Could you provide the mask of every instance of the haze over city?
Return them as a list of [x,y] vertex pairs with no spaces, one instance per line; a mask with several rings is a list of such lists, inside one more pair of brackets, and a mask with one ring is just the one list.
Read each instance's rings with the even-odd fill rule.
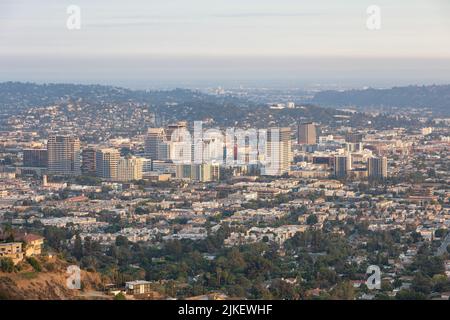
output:
[[[450,4],[444,0],[380,1],[355,0],[340,2],[331,0],[305,1],[283,0],[275,2],[267,0],[260,1],[252,0],[243,2],[235,0],[155,1],[131,0],[124,6],[122,1],[52,0],[33,1],[5,0],[0,3],[0,80],[93,83],[120,85],[133,88],[229,86],[309,87],[316,84],[349,87],[375,86],[380,87],[413,84],[438,84],[450,82],[450,42],[443,39],[449,39],[450,25]],[[66,29],[67,7],[74,4],[81,8],[81,30]],[[368,16],[366,9],[374,4],[381,8],[381,30],[368,30],[366,24]]]

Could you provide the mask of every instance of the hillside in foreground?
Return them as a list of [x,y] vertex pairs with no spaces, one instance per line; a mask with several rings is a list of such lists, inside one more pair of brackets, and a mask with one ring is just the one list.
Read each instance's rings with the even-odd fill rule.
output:
[[80,299],[109,299],[111,298],[98,292],[101,286],[101,279],[99,273],[91,272],[81,271],[81,290],[77,290],[69,289],[66,282],[70,274],[66,273],[69,264],[55,257],[50,258],[46,257],[41,257],[37,260],[41,267],[40,271],[36,271],[30,264],[24,261],[18,266],[20,270],[9,273],[0,271],[0,299],[5,300],[57,300]]

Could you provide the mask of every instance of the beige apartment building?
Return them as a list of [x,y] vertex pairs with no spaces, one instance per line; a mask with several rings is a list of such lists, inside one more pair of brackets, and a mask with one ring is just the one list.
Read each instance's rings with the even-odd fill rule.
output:
[[24,254],[22,250],[22,243],[20,242],[12,242],[8,243],[0,243],[0,258],[11,258],[14,264],[15,265],[16,265],[23,260]]
[[96,172],[98,177],[101,178],[115,181],[117,178],[117,170],[120,157],[120,153],[118,150],[111,148],[104,148],[96,151]]
[[128,157],[122,158],[118,161],[117,172],[117,180],[125,182],[130,181],[137,180],[141,180],[143,176],[143,165],[144,159],[132,156],[133,157]]
[[59,175],[81,175],[81,163],[80,142],[78,138],[70,136],[55,135],[49,137],[47,145],[48,155],[48,169],[49,173]]

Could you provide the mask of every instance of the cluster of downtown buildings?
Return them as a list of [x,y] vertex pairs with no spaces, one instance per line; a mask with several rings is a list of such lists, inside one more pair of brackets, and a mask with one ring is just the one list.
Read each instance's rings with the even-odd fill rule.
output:
[[[122,155],[119,148],[106,145],[87,145],[82,147],[79,138],[72,135],[52,135],[48,138],[46,148],[29,148],[23,150],[23,168],[24,172],[36,170],[40,173],[61,176],[93,176],[109,181],[125,182],[141,180],[145,178],[158,179],[178,178],[204,182],[220,180],[220,167],[229,167],[244,173],[253,172],[267,176],[279,176],[291,174],[301,177],[309,175],[307,168],[326,168],[325,175],[323,170],[314,170],[313,174],[323,177],[331,175],[337,178],[355,177],[379,179],[385,179],[388,175],[387,156],[376,156],[372,150],[363,148],[363,134],[350,134],[340,140],[329,136],[318,137],[316,125],[312,123],[299,123],[295,139],[290,127],[251,130],[227,129],[224,135],[220,130],[207,130],[197,134],[194,127],[194,139],[190,134],[187,122],[183,121],[163,128],[149,128],[144,140],[144,152],[136,155]],[[304,166],[291,166],[294,160],[301,159]]]
[[[243,210],[242,205],[256,201],[269,201],[286,194],[323,191],[326,195],[348,197],[354,196],[353,190],[333,181],[384,179],[388,177],[387,155],[392,148],[392,140],[385,139],[385,135],[402,133],[385,132],[372,134],[352,133],[336,136],[320,134],[316,124],[301,122],[294,130],[290,127],[249,130],[203,130],[199,140],[196,133],[190,136],[188,123],[183,121],[164,127],[151,127],[144,136],[139,136],[141,148],[130,147],[129,140],[118,140],[94,144],[82,144],[76,135],[50,134],[45,144],[31,136],[26,144],[37,147],[17,149],[22,161],[18,166],[3,166],[0,177],[6,184],[0,191],[0,213],[15,211],[18,203],[35,203],[42,207],[56,208],[67,212],[67,216],[48,217],[34,211],[17,214],[10,222],[20,225],[33,222],[36,218],[44,224],[60,227],[71,224],[94,239],[115,239],[119,234],[138,241],[148,241],[161,233],[165,239],[185,238],[196,239],[206,237],[205,220],[224,210],[239,210],[221,222],[242,224],[253,221],[263,221],[270,222],[283,217],[288,213],[287,207],[264,208]],[[132,227],[113,234],[103,233],[107,223],[99,221],[97,215],[103,211],[130,220],[131,225],[140,224],[153,217],[159,217],[169,221],[179,218],[193,218],[191,225],[174,235],[168,225]],[[273,229],[249,229],[253,235],[278,234],[273,240],[277,242],[283,241],[306,228],[304,224]],[[111,200],[89,200],[92,195],[104,193],[102,186],[113,187],[105,196]],[[75,177],[95,177],[102,185],[88,185],[92,180],[82,183],[76,182]],[[63,201],[54,199],[54,192],[63,190],[68,193],[69,198]],[[241,243],[243,235],[234,234],[226,243],[231,245]],[[139,216],[134,214],[135,208],[143,207],[149,214]],[[147,197],[160,199],[147,207],[142,205]],[[406,152],[410,144],[399,145],[400,154]],[[149,185],[138,181],[155,182],[158,187],[141,187]],[[216,199],[219,193],[229,194],[223,200]],[[308,210],[314,211],[318,204],[309,203]],[[267,178],[268,182],[257,182],[258,177]],[[293,201],[292,206],[307,204]],[[187,202],[191,205],[191,209],[185,207]],[[209,191],[201,191],[206,185]],[[256,143],[251,141],[256,136]]]

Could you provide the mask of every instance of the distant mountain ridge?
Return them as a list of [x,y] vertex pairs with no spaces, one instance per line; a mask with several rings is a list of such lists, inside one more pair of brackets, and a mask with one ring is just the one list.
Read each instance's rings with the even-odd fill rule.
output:
[[[365,127],[369,119],[367,114],[359,112],[352,113],[334,108],[352,105],[360,107],[383,105],[386,112],[378,118],[370,117],[370,121],[378,128],[388,128],[401,126],[416,125],[417,119],[388,119],[389,107],[398,106],[417,106],[426,105],[424,101],[431,101],[429,91],[433,88],[437,91],[434,95],[436,101],[433,105],[441,106],[442,113],[448,112],[449,99],[445,92],[450,92],[450,85],[444,90],[440,86],[423,89],[424,93],[416,94],[417,99],[411,99],[402,87],[386,90],[356,90],[344,92],[328,91],[317,94],[313,102],[297,103],[295,108],[273,109],[266,103],[254,101],[231,95],[216,95],[185,89],[179,89],[155,91],[133,90],[118,87],[99,85],[57,84],[43,84],[8,82],[0,84],[0,128],[7,128],[18,119],[8,122],[11,117],[38,119],[42,118],[44,125],[48,120],[39,108],[57,105],[60,113],[67,121],[83,127],[87,123],[103,123],[111,134],[118,131],[136,134],[150,125],[150,121],[144,120],[143,114],[150,112],[155,115],[155,126],[183,120],[190,122],[202,120],[209,126],[220,127],[248,127],[265,128],[273,126],[294,126],[300,121],[312,121],[333,126],[349,125]],[[415,92],[419,90],[413,88],[407,89]],[[33,129],[43,129],[42,125]],[[404,103],[411,100],[411,104]]]
[[316,94],[310,102],[318,105],[330,107],[338,107],[353,106],[363,108],[375,108],[379,107],[390,108],[427,108],[439,114],[450,115],[450,85],[433,85],[431,86],[418,86],[396,87],[389,89],[377,89],[371,88],[363,90],[333,91],[323,91]]
[[[57,105],[80,104],[84,106],[79,112],[79,116],[88,114],[93,116],[106,110],[111,110],[111,105],[118,105],[123,107],[119,115],[132,109],[138,105],[143,106],[167,121],[185,120],[189,121],[206,120],[214,119],[215,125],[229,126],[240,125],[249,125],[263,127],[274,125],[289,125],[302,119],[332,122],[335,115],[343,115],[347,113],[329,108],[323,108],[307,104],[295,109],[272,110],[265,104],[230,95],[213,95],[186,89],[177,89],[160,91],[131,90],[118,87],[99,85],[57,84],[42,84],[11,82],[0,83],[0,121],[3,113],[5,118],[26,112],[33,108]],[[72,110],[67,116],[71,117],[76,116],[78,111]]]
[[19,109],[26,109],[30,107],[46,106],[70,99],[82,99],[91,103],[119,103],[131,101],[146,103],[150,102],[156,104],[170,100],[174,102],[181,102],[203,95],[202,93],[185,89],[176,89],[164,91],[155,91],[133,90],[119,87],[93,84],[94,85],[68,84],[41,84],[17,82],[4,82],[0,84],[0,111],[10,108]]

